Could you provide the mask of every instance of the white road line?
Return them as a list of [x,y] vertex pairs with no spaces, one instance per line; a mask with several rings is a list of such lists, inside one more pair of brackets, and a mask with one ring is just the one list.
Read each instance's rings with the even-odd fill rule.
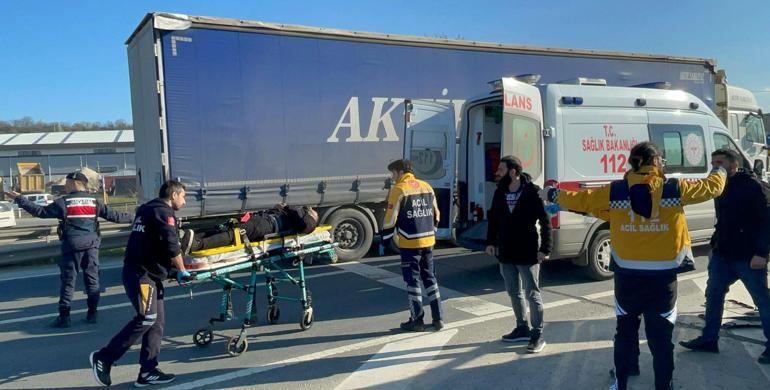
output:
[[[165,389],[194,389],[207,386],[213,386],[218,384],[301,363],[318,360],[363,349],[409,339],[421,337],[421,333],[404,333],[376,338],[345,346],[329,349],[311,354],[287,359],[262,366],[242,369],[227,373],[169,387]],[[481,299],[467,296],[459,292],[446,288],[440,287],[441,293],[452,291],[455,296],[451,303],[459,302],[463,304],[471,302],[475,302],[478,306],[466,306],[466,312],[485,312],[494,306],[501,309],[497,311],[464,320],[446,323],[443,332],[489,321],[511,317],[513,313],[510,307],[485,301]],[[397,288],[405,291],[406,286],[397,274],[380,268],[391,264],[376,267],[356,262],[346,262],[335,266]],[[544,304],[544,308],[548,309],[582,302],[578,299],[569,298]],[[473,298],[468,300],[461,300],[464,298]]]
[[[38,269],[36,270],[20,270],[12,271],[0,278],[0,282],[21,280],[52,276],[59,276],[61,271],[55,270],[47,271]],[[107,265],[100,266],[100,270],[109,270],[124,267],[122,262],[113,264],[112,262]],[[44,269],[54,269],[51,267],[47,267]]]
[[[54,317],[58,315],[56,312],[47,314],[4,320],[0,321],[0,325],[1,325],[25,322]],[[339,270],[325,273],[306,276],[306,280],[320,277],[337,275],[347,273],[347,271]],[[112,309],[127,307],[131,306],[131,302],[126,302],[124,303],[100,306],[98,310],[102,311]],[[165,301],[169,301],[186,298],[186,299],[190,299],[190,294],[189,293],[163,297]],[[222,292],[221,288],[202,292],[193,292],[193,298],[196,296],[204,296]],[[71,310],[71,314],[87,313],[87,309]],[[263,286],[265,282],[258,282],[256,286]]]
[[457,328],[448,331],[432,333],[423,336],[402,340],[387,344],[376,354],[335,388],[339,390],[364,389],[379,386],[394,390],[405,389],[417,375],[421,373],[442,350],[444,346],[458,333]]
[[[458,291],[442,286],[439,280],[439,291],[445,303],[451,302],[453,308],[460,310],[473,315],[480,316],[511,310],[509,306],[502,305],[478,298],[473,296],[469,296]],[[358,262],[347,262],[345,263],[337,264],[337,267],[399,289],[405,290],[406,286],[401,275],[383,269]],[[407,298],[405,294],[404,298],[405,302]]]

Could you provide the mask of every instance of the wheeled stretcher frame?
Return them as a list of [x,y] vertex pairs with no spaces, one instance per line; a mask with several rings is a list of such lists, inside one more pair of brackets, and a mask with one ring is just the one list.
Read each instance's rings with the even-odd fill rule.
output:
[[[305,280],[304,257],[311,254],[326,255],[336,261],[335,243],[330,239],[311,242],[301,242],[299,235],[284,236],[275,238],[266,237],[257,247],[272,249],[259,253],[255,252],[243,229],[239,229],[235,245],[241,251],[245,251],[247,255],[245,260],[220,267],[199,271],[191,271],[190,281],[213,281],[223,286],[219,315],[210,319],[207,326],[196,331],[192,339],[197,346],[205,346],[213,342],[213,330],[215,323],[228,321],[234,318],[233,314],[232,293],[233,289],[244,291],[248,297],[240,332],[237,336],[229,337],[226,346],[227,353],[232,356],[238,356],[247,350],[248,346],[246,328],[257,324],[257,299],[258,293],[257,282],[258,274],[262,273],[265,278],[265,287],[268,302],[267,313],[268,323],[273,324],[277,322],[280,316],[279,300],[300,302],[302,310],[300,328],[305,331],[313,325],[313,312],[311,291],[307,288]],[[287,282],[299,287],[301,291],[301,298],[296,298],[278,295],[277,283]],[[244,284],[231,278],[230,273],[250,269],[249,281]],[[293,276],[278,263],[290,261],[292,266],[297,266],[298,275]],[[331,226],[320,226],[312,233],[330,232]],[[274,249],[276,242],[281,242],[280,247]]]

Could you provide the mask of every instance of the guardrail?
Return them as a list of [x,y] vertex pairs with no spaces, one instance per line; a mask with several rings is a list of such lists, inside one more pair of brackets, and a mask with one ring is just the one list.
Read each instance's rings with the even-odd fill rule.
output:
[[[0,246],[0,265],[22,264],[28,262],[58,256],[61,254],[60,243],[56,237],[46,242],[44,239],[21,241],[17,243],[4,245]],[[112,232],[103,232],[102,237],[101,249],[111,249],[125,247],[130,231],[126,229]]]

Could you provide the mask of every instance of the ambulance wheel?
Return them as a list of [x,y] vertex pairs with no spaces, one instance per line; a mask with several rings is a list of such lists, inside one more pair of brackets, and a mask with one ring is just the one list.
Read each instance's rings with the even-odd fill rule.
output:
[[235,357],[240,355],[247,350],[248,346],[247,342],[246,337],[241,338],[240,336],[229,337],[226,347],[227,349],[227,353],[231,356]]
[[333,238],[339,245],[336,249],[339,260],[344,261],[358,260],[366,255],[372,244],[374,234],[372,225],[366,215],[360,211],[352,208],[344,208],[335,211],[329,216],[325,223],[333,226],[332,234]]
[[309,308],[303,311],[303,315],[302,318],[300,322],[300,326],[302,330],[307,330],[311,328],[312,327],[314,318],[313,317],[313,311],[312,307]]
[[267,318],[269,323],[272,324],[278,323],[277,322],[280,317],[280,310],[278,306],[271,305],[268,309]]
[[197,330],[193,337],[194,344],[200,347],[207,346],[212,342],[213,338],[213,332],[211,328],[202,328]]
[[600,230],[595,233],[586,252],[587,260],[587,265],[585,268],[585,272],[588,277],[594,280],[607,280],[613,278],[613,272],[609,270],[611,255],[610,234],[608,230]]

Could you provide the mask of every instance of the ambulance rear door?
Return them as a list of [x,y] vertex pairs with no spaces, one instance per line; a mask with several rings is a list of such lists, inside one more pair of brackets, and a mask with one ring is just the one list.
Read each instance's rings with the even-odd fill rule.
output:
[[453,205],[455,185],[456,124],[454,106],[449,103],[441,103],[425,100],[406,100],[405,119],[404,157],[412,161],[416,178],[425,181],[431,185],[435,193],[440,214],[440,220],[438,225],[437,234],[437,239],[450,239],[452,235],[452,223],[456,211]]

